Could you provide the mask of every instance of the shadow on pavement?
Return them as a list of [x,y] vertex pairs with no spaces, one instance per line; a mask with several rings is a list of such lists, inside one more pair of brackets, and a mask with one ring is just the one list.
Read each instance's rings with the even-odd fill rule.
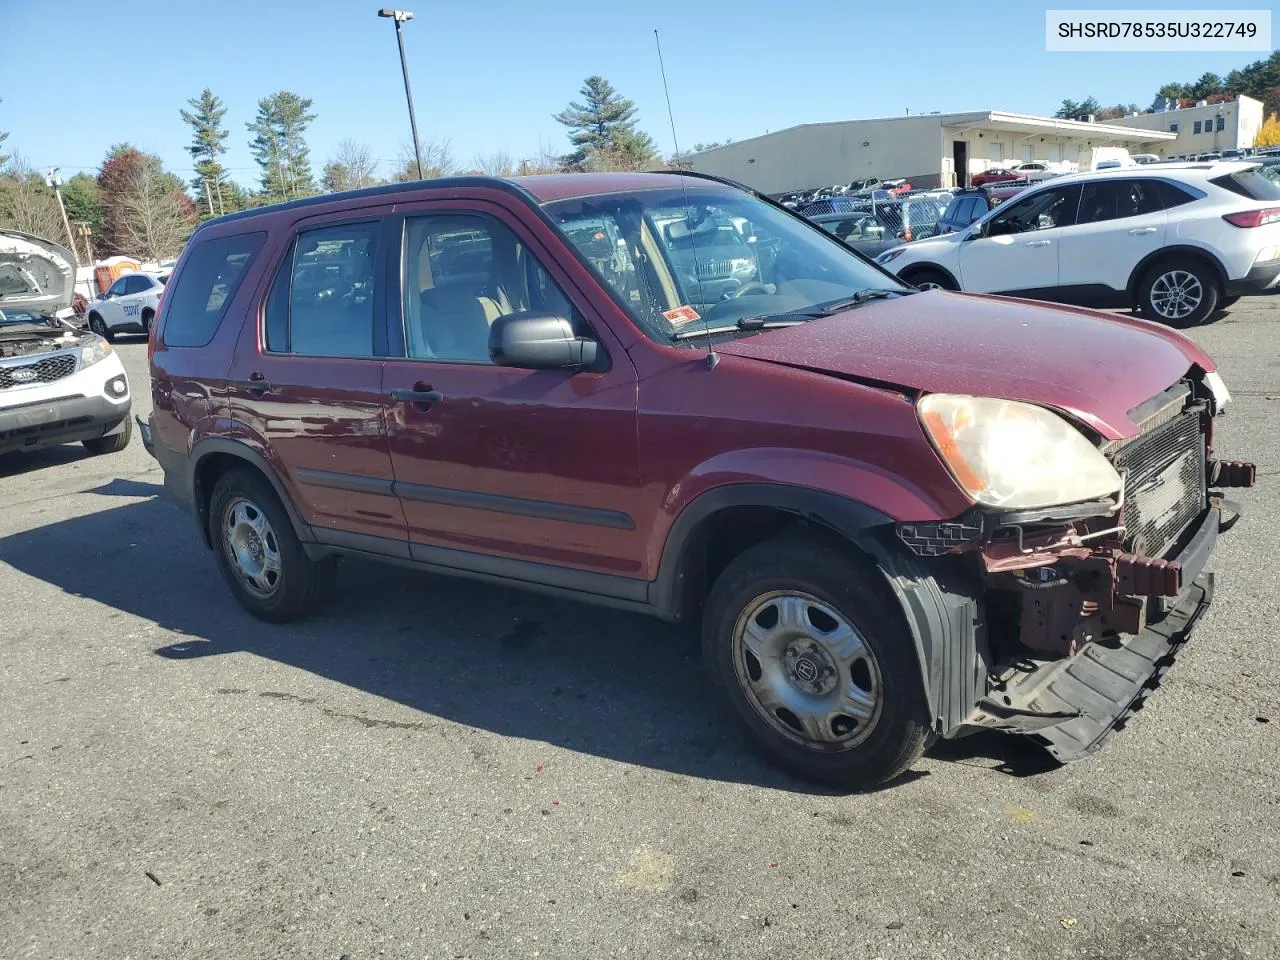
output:
[[[211,555],[200,542],[190,518],[157,495],[145,500],[62,521],[0,539],[0,561],[72,594],[127,612],[182,635],[155,652],[180,667],[183,661],[241,651],[272,659],[429,714],[498,734],[538,740],[577,751],[669,772],[810,793],[829,793],[778,772],[758,758],[732,721],[709,698],[697,645],[688,634],[649,618],[488,585],[353,560],[344,561],[336,593],[320,616],[296,624],[268,625],[245,614],[225,589]],[[94,491],[109,496],[145,497],[160,490],[154,485],[116,479]],[[962,741],[935,746],[932,755],[952,760],[971,755]],[[895,782],[900,785],[926,775],[918,770]]]
[[90,458],[91,454],[79,443],[74,443],[47,447],[31,452],[13,452],[0,454],[0,479],[17,476],[22,474],[55,466],[72,463]]

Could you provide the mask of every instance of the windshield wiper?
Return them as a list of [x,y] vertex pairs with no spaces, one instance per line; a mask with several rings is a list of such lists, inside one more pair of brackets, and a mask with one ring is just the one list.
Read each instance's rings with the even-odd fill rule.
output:
[[719,334],[794,326],[804,322],[808,317],[790,313],[767,316],[752,316],[739,319],[735,324],[682,330],[671,334],[672,341],[676,341]]

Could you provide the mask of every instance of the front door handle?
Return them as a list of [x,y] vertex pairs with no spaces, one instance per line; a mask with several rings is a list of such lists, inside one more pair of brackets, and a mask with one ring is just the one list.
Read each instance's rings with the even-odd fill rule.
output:
[[229,386],[237,389],[259,394],[268,392],[272,389],[272,385],[269,381],[259,378],[252,378],[247,380],[238,380],[230,381]]
[[1129,234],[1135,236],[1141,236],[1157,233],[1157,228],[1153,227],[1143,227],[1141,228],[1135,228],[1128,231]]
[[441,402],[446,398],[440,391],[429,390],[393,390],[390,395],[393,400],[418,404],[429,404]]
[[1041,240],[1037,241],[1032,241],[1027,244],[1028,247],[1043,247],[1051,245],[1052,241],[1048,240]]

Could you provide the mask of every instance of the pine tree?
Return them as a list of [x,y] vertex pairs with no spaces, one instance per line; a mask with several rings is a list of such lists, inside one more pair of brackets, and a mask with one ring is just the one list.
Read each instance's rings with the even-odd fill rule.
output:
[[313,102],[290,91],[280,91],[260,100],[257,117],[253,123],[247,124],[249,131],[255,135],[250,144],[250,149],[261,169],[261,195],[269,202],[292,199],[317,193],[311,168],[305,136],[307,128],[316,115],[309,112]]
[[226,112],[224,103],[206,87],[198,97],[187,100],[191,110],[179,110],[183,120],[193,128],[192,144],[186,148],[195,161],[195,176],[190,180],[203,216],[212,216],[223,209],[220,199],[226,188],[226,172],[217,158],[227,150],[226,143],[229,133],[221,124]]
[[656,162],[657,152],[650,136],[636,130],[636,107],[632,101],[619,95],[608,81],[596,74],[587,78],[579,92],[584,102],[571,102],[565,110],[552,116],[555,120],[569,128],[569,138],[575,149],[560,159],[562,168],[569,170],[583,170],[607,164],[615,168],[620,158],[632,169],[641,169]]

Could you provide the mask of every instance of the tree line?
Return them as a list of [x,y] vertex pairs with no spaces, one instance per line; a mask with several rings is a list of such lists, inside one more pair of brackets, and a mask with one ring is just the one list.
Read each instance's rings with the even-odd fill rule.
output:
[[[90,243],[94,259],[119,253],[155,260],[176,256],[198,221],[251,207],[314,195],[419,179],[417,157],[411,141],[401,147],[398,159],[385,167],[367,144],[349,138],[337,144],[316,179],[306,133],[316,117],[312,100],[285,89],[259,99],[255,118],[246,125],[250,151],[258,167],[258,183],[250,190],[233,180],[223,163],[231,135],[225,123],[226,104],[208,87],[179,111],[181,120],[191,128],[191,141],[185,149],[192,159],[193,174],[187,183],[165,168],[160,158],[124,142],[112,146],[95,174],[78,172],[63,184],[62,197],[79,243]],[[506,149],[477,155],[468,166],[455,160],[448,140],[424,140],[418,145],[424,178],[463,174],[503,176],[535,173],[657,169],[664,161],[652,138],[638,127],[637,108],[603,77],[588,76],[575,100],[552,117],[566,128],[571,150],[563,154],[542,146],[532,157],[516,158]],[[4,154],[8,134],[0,130],[0,225],[50,239],[66,239],[60,212],[43,175],[16,152]],[[82,237],[79,224],[88,225],[90,238]]]

